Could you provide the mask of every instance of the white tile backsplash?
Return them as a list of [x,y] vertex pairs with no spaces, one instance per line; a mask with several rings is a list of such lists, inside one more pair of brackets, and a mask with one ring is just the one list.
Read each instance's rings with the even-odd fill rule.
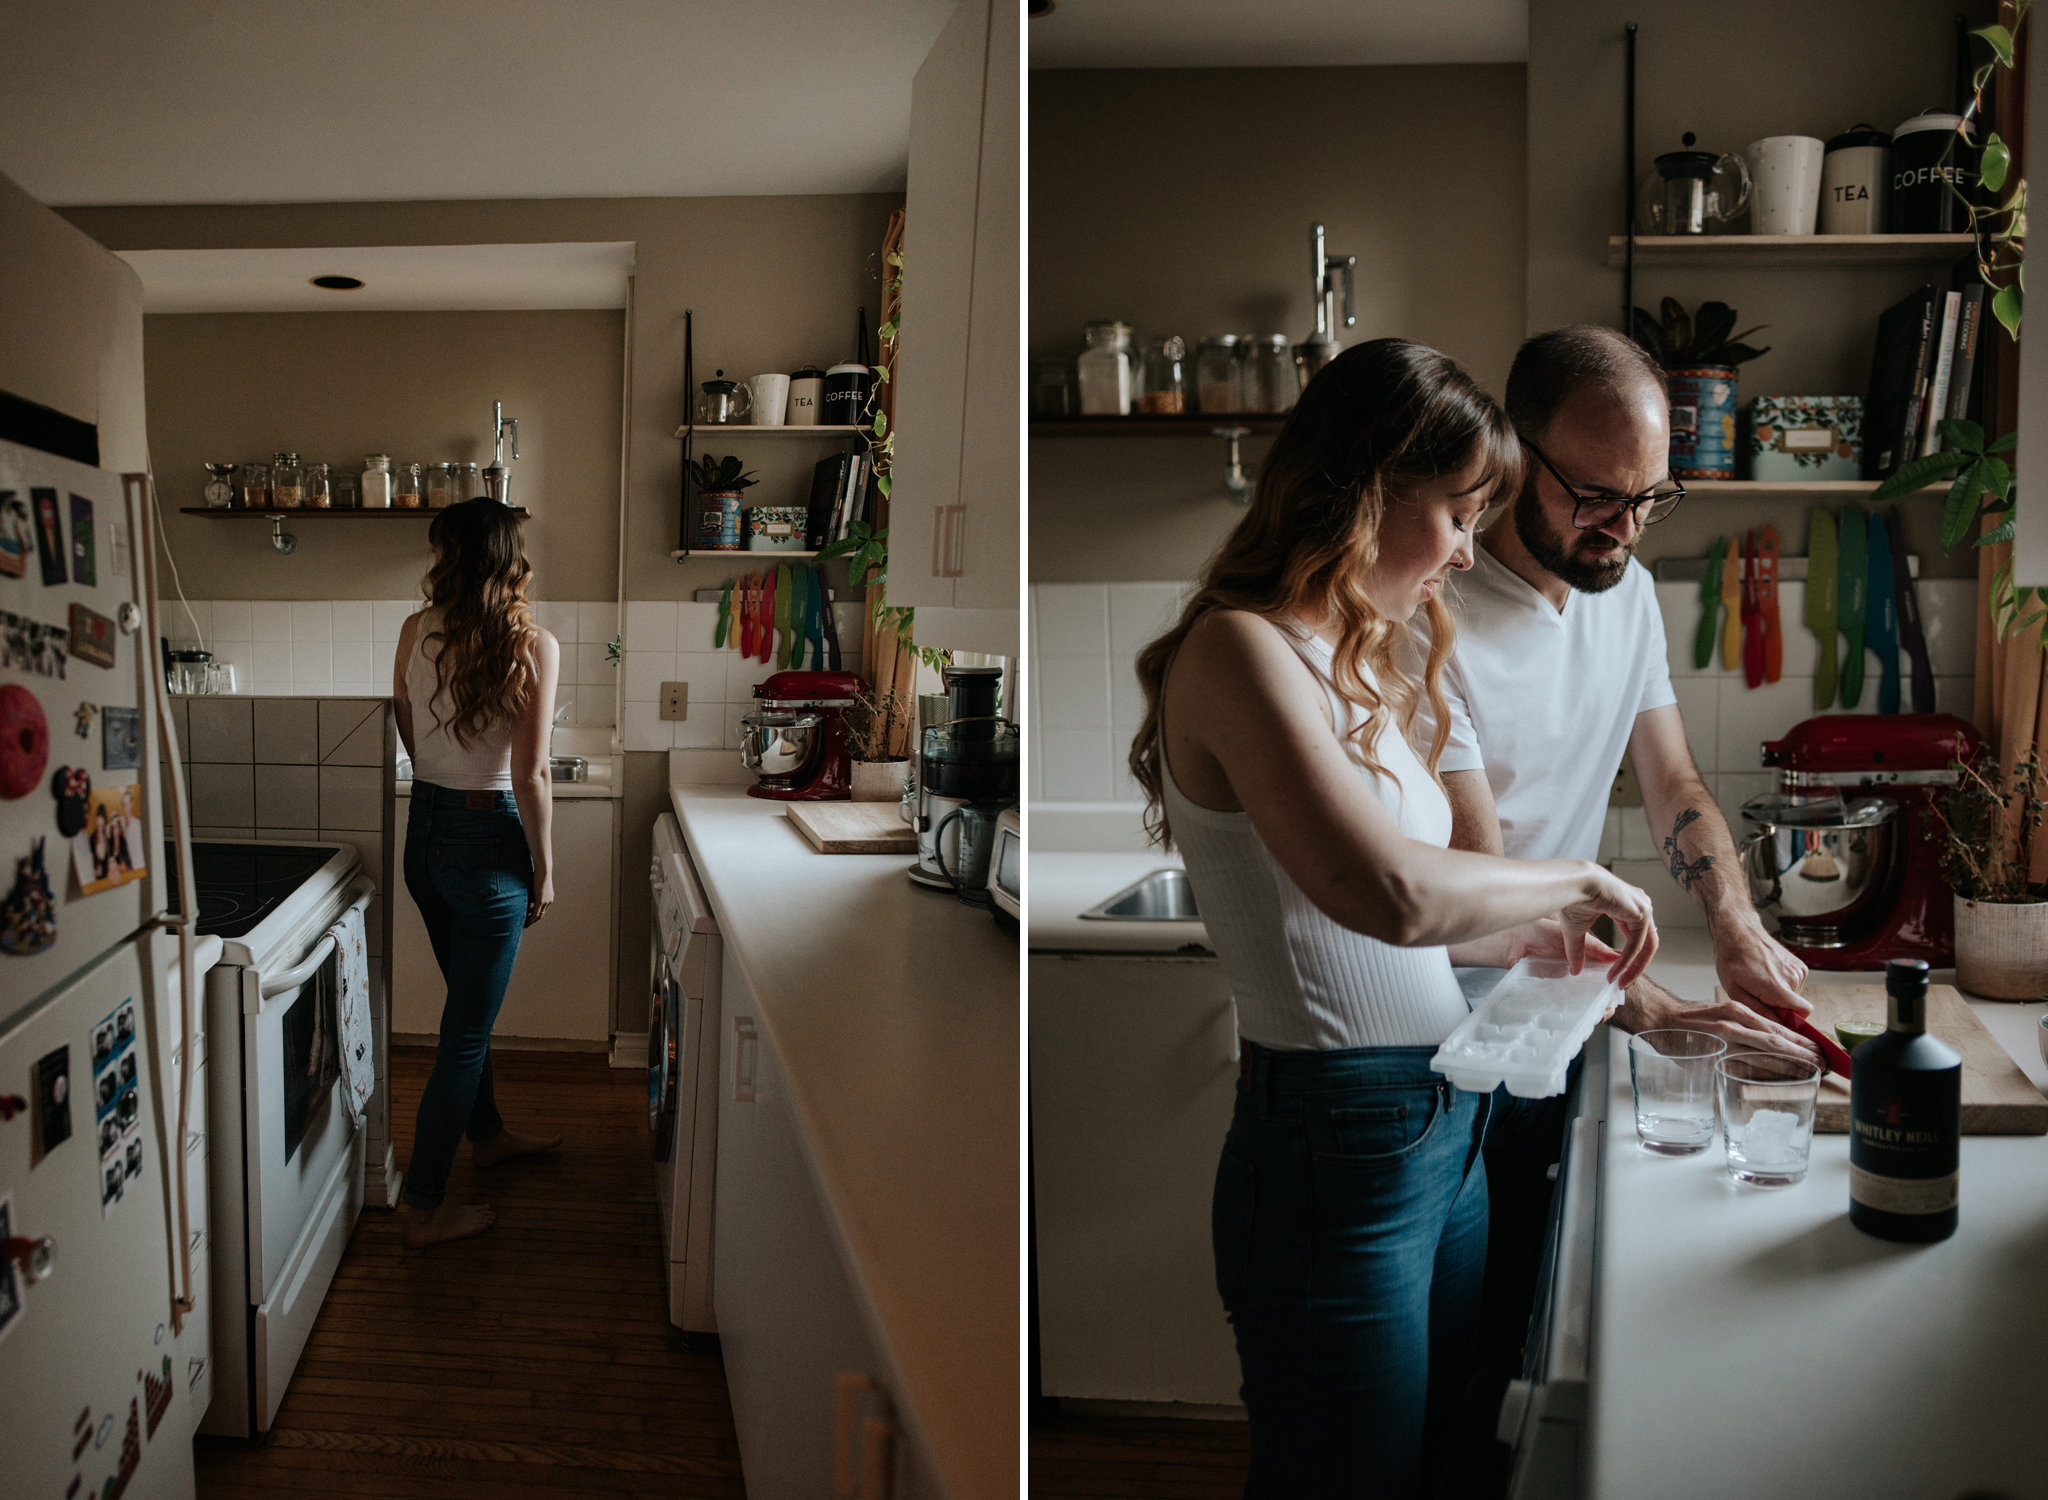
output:
[[365,600],[338,600],[332,602],[332,638],[336,643],[355,642],[367,644],[373,640],[372,602]]
[[1038,649],[1042,657],[1067,656],[1107,656],[1111,650],[1108,611],[1109,584],[1043,584],[1032,587],[1032,607],[1037,623]]
[[677,607],[675,601],[633,601],[626,605],[623,647],[628,651],[647,650],[672,652],[676,649],[677,629]]
[[333,638],[332,601],[293,601],[290,606],[290,637],[295,643],[330,642]]
[[288,642],[291,638],[291,605],[285,601],[252,601],[250,605],[252,639],[258,642]]

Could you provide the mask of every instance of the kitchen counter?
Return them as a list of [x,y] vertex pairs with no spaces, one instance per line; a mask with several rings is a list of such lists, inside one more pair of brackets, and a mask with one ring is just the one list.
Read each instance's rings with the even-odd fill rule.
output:
[[901,1413],[951,1495],[980,1500],[1017,1493],[1019,950],[986,913],[909,884],[909,856],[818,855],[788,822],[781,804],[748,797],[741,786],[675,783],[670,799],[717,920],[727,956],[746,979],[783,1066],[802,1141],[849,1274],[867,1313]]
[[1155,849],[1144,853],[1076,853],[1029,851],[1026,872],[1030,948],[1034,951],[1145,953],[1173,953],[1195,948],[1208,953],[1206,932],[1200,922],[1082,920],[1079,914],[1140,880],[1155,869],[1181,867],[1180,855]]
[[[2048,1494],[2041,1391],[2048,1380],[2048,1137],[1963,1137],[1960,1229],[1934,1246],[1900,1246],[1865,1236],[1848,1224],[1848,1136],[1816,1135],[1807,1181],[1787,1190],[1750,1189],[1729,1179],[1720,1140],[1694,1158],[1656,1158],[1635,1142],[1625,1037],[1612,1034],[1600,1179],[1585,1494],[1605,1500],[1654,1494],[1665,1500],[1731,1495],[1952,1497],[1973,1489],[2024,1498]],[[2045,1006],[1972,1000],[1971,1007],[2039,1088],[2048,1083],[2034,1034]],[[1668,934],[1651,973],[1684,999],[1712,996],[1711,952],[1702,931]],[[1816,982],[1881,982],[1881,975],[1816,973]]]

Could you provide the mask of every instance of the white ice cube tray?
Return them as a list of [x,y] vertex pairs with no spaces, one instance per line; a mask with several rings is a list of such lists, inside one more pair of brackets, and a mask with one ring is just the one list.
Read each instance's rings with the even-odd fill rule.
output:
[[1440,1046],[1430,1065],[1457,1087],[1472,1092],[1489,1092],[1504,1083],[1511,1095],[1524,1098],[1547,1098],[1565,1091],[1568,1067],[1610,1006],[1619,1003],[1619,989],[1607,978],[1607,966],[1590,960],[1576,977],[1562,960],[1526,959],[1519,961]]

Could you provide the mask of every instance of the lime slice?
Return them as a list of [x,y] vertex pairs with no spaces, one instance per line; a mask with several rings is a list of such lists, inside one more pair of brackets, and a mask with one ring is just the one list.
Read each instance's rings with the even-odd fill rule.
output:
[[1886,1026],[1878,1022],[1858,1020],[1837,1022],[1834,1028],[1837,1038],[1844,1049],[1852,1053],[1862,1043],[1885,1032]]

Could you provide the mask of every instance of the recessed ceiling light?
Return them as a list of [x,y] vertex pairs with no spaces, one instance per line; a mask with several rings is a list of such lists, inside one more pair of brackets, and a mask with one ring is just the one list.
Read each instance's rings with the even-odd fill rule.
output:
[[311,284],[319,288],[338,291],[359,289],[364,286],[364,282],[358,278],[342,275],[323,275],[311,279]]

